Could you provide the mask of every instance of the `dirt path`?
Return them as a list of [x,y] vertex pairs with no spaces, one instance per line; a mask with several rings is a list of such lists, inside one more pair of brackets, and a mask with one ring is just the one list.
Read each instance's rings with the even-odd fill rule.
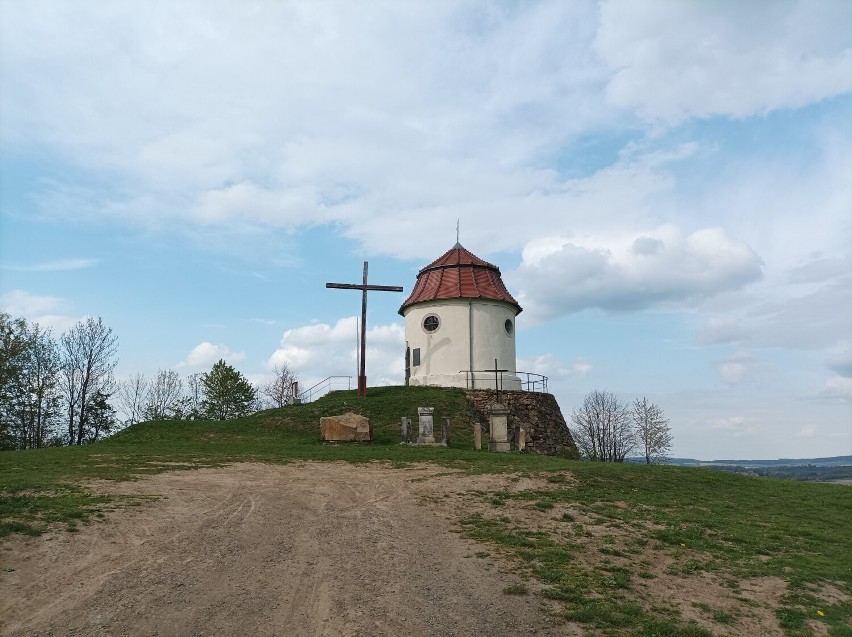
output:
[[15,538],[1,545],[4,572],[0,573],[0,633],[12,636],[119,635],[144,636],[271,635],[291,637],[306,635],[350,636],[361,635],[463,636],[556,635],[567,629],[554,624],[541,610],[534,596],[505,595],[502,589],[520,580],[498,571],[497,566],[472,555],[483,548],[459,537],[445,508],[424,502],[421,495],[473,489],[483,479],[441,475],[444,470],[432,467],[400,470],[381,465],[358,466],[341,463],[316,463],[287,466],[244,464],[222,469],[173,472],[114,487],[120,492],[156,495],[162,499],[111,513],[105,522],[82,527],[79,533],[56,532],[40,538]]

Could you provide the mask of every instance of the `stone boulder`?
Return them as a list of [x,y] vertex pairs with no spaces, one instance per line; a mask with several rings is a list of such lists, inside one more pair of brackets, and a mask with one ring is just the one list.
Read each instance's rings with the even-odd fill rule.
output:
[[339,416],[320,417],[320,429],[323,440],[333,442],[372,441],[372,427],[369,419],[363,416],[349,412]]

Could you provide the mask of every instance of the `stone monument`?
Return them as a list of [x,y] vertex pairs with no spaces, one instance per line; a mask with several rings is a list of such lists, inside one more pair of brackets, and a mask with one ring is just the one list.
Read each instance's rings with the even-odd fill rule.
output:
[[418,407],[419,427],[419,436],[417,442],[419,444],[435,444],[433,424],[434,407]]
[[508,421],[509,411],[502,403],[495,403],[491,405],[489,417],[490,425],[490,433],[488,446],[490,451],[505,452],[510,451],[510,443],[508,437]]

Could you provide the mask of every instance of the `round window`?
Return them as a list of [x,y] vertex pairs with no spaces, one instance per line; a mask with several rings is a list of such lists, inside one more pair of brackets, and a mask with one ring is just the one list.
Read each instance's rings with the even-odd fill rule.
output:
[[506,319],[504,326],[506,333],[511,336],[514,328],[513,323],[511,319]]
[[437,330],[440,325],[440,321],[438,317],[434,314],[430,314],[424,318],[423,323],[423,329],[427,332],[433,332]]

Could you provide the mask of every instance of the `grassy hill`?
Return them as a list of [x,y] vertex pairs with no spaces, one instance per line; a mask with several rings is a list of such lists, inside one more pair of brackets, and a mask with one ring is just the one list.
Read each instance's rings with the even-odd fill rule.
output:
[[[222,422],[148,422],[133,426],[103,442],[82,447],[0,453],[0,535],[41,533],[48,529],[75,531],[135,501],[129,497],[99,495],[89,488],[93,480],[124,481],[163,471],[212,467],[243,461],[282,463],[298,460],[388,461],[401,468],[416,462],[434,462],[463,472],[511,474],[516,479],[530,478],[533,487],[515,490],[480,490],[467,494],[470,511],[458,520],[460,530],[512,565],[531,584],[505,593],[525,594],[533,590],[557,605],[556,614],[588,628],[589,634],[706,636],[749,634],[749,618],[769,609],[771,619],[788,635],[852,636],[852,487],[745,477],[711,470],[687,467],[599,464],[517,453],[501,454],[472,451],[472,413],[462,391],[431,388],[372,388],[366,400],[358,400],[352,392],[334,392],[314,403],[261,412],[248,418]],[[447,415],[451,420],[450,448],[399,446],[399,419],[408,415],[416,424],[416,409],[423,404],[436,407],[436,420]],[[363,413],[374,422],[374,444],[328,445],[318,440],[318,417],[344,411]],[[697,601],[693,610],[704,623],[686,620],[683,610],[650,593],[653,584],[671,580],[684,586],[724,586],[733,599],[725,605]],[[748,586],[775,578],[786,583],[782,597],[762,607],[747,594]]]

